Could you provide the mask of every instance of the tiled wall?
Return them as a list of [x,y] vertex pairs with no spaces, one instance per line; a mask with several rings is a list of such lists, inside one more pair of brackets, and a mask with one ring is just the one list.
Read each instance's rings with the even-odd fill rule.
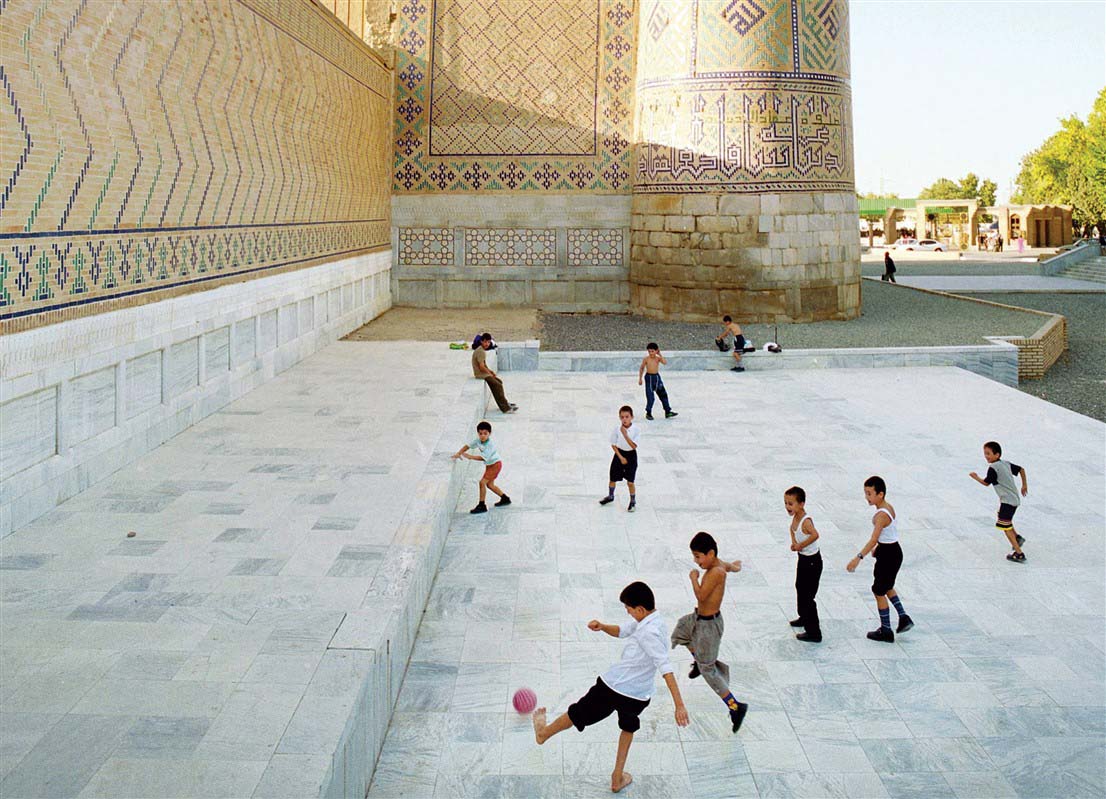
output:
[[363,254],[307,269],[224,286],[213,290],[4,336],[0,365],[0,534],[6,535],[178,433],[390,307],[390,252]]
[[7,333],[144,303],[388,247],[391,173],[392,71],[359,38],[311,0],[160,0],[154,3],[119,0],[11,0],[2,4],[0,32],[4,91],[0,146],[0,323]]

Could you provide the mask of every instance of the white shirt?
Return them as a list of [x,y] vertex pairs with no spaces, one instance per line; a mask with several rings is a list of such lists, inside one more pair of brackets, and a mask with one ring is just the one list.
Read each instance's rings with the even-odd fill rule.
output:
[[897,518],[884,508],[879,508],[876,513],[883,513],[890,519],[890,523],[882,529],[877,540],[878,543],[893,543],[899,541],[899,535],[897,527]]
[[[623,428],[620,423],[612,433],[610,439],[610,444],[615,446],[625,451],[632,449],[624,438],[622,432]],[[640,429],[636,424],[632,423],[629,428],[626,429],[626,433],[630,440],[636,444],[638,442],[640,434]]]
[[[817,538],[805,547],[798,551],[800,555],[809,556],[819,552],[819,540]],[[807,535],[802,529],[803,523],[811,517],[807,514],[802,517],[795,531],[795,536],[796,542],[806,539]]]
[[618,693],[643,701],[651,699],[655,685],[655,674],[659,671],[661,675],[672,673],[673,669],[669,659],[669,635],[663,620],[655,610],[639,623],[631,619],[619,625],[619,637],[628,639],[620,661],[609,668],[600,678],[607,686]]

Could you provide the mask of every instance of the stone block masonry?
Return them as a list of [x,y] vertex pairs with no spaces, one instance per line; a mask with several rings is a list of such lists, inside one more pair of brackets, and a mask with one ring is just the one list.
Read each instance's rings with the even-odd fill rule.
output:
[[631,305],[633,310],[655,318],[714,321],[727,313],[748,322],[807,321],[856,318],[860,309],[860,246],[856,231],[856,196],[842,193],[760,194],[691,194],[638,194],[633,197],[631,225]]

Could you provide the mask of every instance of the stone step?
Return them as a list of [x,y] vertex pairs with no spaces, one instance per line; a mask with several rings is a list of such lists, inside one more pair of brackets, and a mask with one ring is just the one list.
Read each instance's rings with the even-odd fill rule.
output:
[[1106,256],[1098,256],[1070,267],[1059,274],[1066,278],[1106,283]]

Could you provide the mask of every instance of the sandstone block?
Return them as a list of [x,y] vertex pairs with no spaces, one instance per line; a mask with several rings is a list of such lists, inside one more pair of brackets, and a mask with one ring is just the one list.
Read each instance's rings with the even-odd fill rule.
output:
[[693,216],[687,215],[670,215],[665,218],[665,228],[670,231],[689,232],[695,230],[695,221]]
[[724,215],[743,216],[755,216],[761,213],[760,195],[753,195],[726,194],[719,199],[719,213]]
[[760,208],[762,214],[775,215],[780,213],[780,195],[776,194],[766,194],[760,196]]
[[806,214],[813,213],[815,209],[812,195],[798,193],[792,194],[779,195],[779,207],[780,213],[789,214]]
[[696,224],[697,230],[710,233],[729,232],[736,231],[738,226],[738,218],[733,216],[700,216],[696,218]]
[[719,197],[715,194],[689,194],[682,197],[681,209],[683,214],[696,216],[705,215],[715,215],[718,211],[718,203]]
[[758,217],[758,232],[763,233],[770,233],[773,229],[773,223],[774,217],[767,214],[763,214]]

